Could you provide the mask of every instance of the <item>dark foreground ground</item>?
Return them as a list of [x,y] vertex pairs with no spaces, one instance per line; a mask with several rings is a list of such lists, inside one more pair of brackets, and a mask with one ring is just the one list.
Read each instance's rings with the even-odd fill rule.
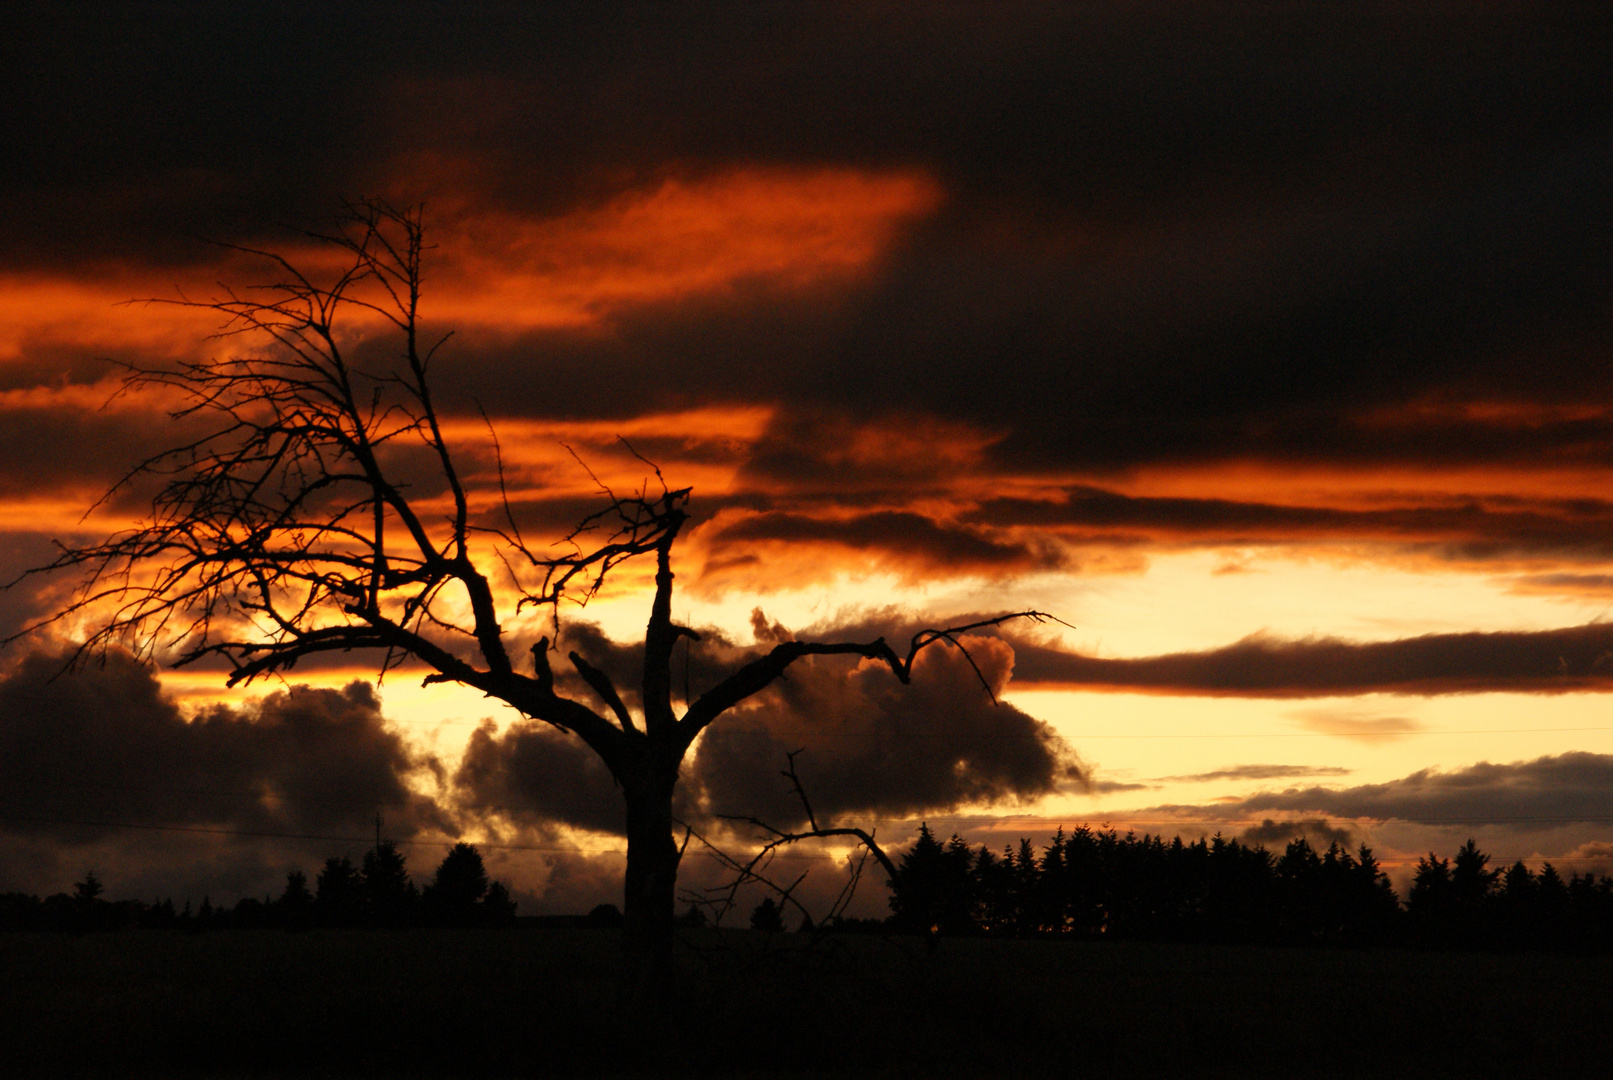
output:
[[1115,1076],[1217,1077],[1606,1075],[1613,964],[1602,958],[1030,941],[943,941],[933,953],[919,940],[698,931],[683,938],[680,985],[665,1021],[647,1024],[624,1009],[620,940],[612,931],[545,929],[501,931],[126,933],[91,936],[0,934],[0,1073],[21,1076],[217,1077],[482,1076],[758,1077]]

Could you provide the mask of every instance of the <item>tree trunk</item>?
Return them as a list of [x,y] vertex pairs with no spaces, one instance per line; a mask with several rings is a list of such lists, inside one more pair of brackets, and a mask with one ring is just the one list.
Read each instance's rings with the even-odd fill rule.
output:
[[653,999],[669,988],[672,975],[672,955],[677,872],[681,854],[673,837],[672,792],[676,779],[675,771],[670,779],[655,777],[624,787],[627,810],[627,857],[624,902],[625,943],[631,977],[640,982],[639,993]]

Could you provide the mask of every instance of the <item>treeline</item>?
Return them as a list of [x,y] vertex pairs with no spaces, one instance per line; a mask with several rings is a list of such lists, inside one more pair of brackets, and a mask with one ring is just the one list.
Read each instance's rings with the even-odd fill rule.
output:
[[1613,947],[1613,878],[1574,874],[1566,880],[1548,863],[1536,874],[1520,861],[1504,871],[1488,868],[1490,858],[1470,840],[1449,861],[1431,853],[1420,861],[1404,905],[1368,846],[1352,852],[1333,844],[1320,853],[1302,838],[1291,841],[1281,855],[1220,836],[1194,842],[1081,828],[1057,835],[1039,854],[1027,839],[999,855],[955,837],[942,845],[924,825],[914,846],[901,858],[891,887],[892,927],[904,932],[967,936],[1107,938],[1248,943],[1559,949],[1604,952]]
[[346,856],[327,858],[311,887],[303,871],[291,871],[279,897],[242,898],[232,906],[216,905],[206,896],[194,910],[188,899],[180,909],[170,899],[109,901],[103,897],[104,887],[92,871],[69,892],[43,898],[25,893],[0,893],[0,929],[84,931],[135,928],[202,930],[234,928],[395,927],[420,926],[496,926],[514,923],[516,907],[505,884],[489,880],[480,852],[472,844],[458,843],[448,853],[423,889],[416,886],[408,873],[406,859],[395,843],[385,840],[365,854],[359,866]]

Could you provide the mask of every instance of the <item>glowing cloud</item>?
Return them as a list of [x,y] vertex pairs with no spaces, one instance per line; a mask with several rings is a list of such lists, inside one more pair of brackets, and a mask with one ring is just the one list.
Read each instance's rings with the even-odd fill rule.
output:
[[472,211],[440,232],[450,245],[438,256],[448,267],[447,291],[434,295],[434,315],[452,322],[490,323],[506,329],[592,324],[621,306],[657,303],[732,288],[751,280],[793,289],[864,271],[887,251],[903,225],[936,209],[943,199],[938,185],[920,172],[870,172],[840,168],[810,171],[743,169],[699,180],[667,179],[652,189],[629,192],[605,205],[546,220],[531,220],[503,213],[479,215]]

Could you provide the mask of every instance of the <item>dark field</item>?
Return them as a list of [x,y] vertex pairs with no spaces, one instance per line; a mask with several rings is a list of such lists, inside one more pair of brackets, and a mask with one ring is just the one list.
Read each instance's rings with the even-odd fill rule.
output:
[[932,953],[918,939],[697,931],[682,938],[681,981],[668,1019],[647,1027],[622,1011],[620,940],[613,931],[545,928],[498,931],[133,932],[93,935],[0,934],[0,1074],[13,1075],[288,1077],[343,1076],[1160,1076],[1183,1077],[1605,1074],[1613,967],[1605,958],[1033,941],[946,940]]

